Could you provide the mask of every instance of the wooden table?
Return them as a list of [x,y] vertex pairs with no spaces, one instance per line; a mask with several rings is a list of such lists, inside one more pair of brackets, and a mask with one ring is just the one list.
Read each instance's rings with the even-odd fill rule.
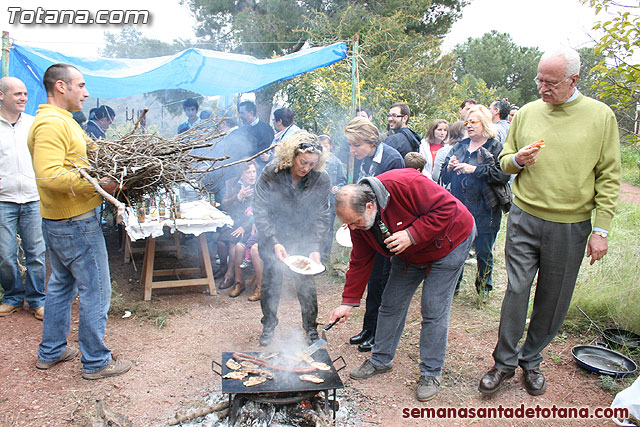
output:
[[[205,234],[203,233],[198,236],[199,267],[164,269],[154,270],[155,253],[157,249],[156,238],[147,236],[146,241],[142,271],[141,281],[144,285],[144,300],[151,300],[152,289],[191,286],[208,285],[210,295],[216,295],[215,281]],[[166,280],[154,280],[154,277],[169,276],[174,276],[178,277],[182,274],[199,274],[201,278]]]
[[[144,286],[144,300],[151,300],[152,289],[207,285],[211,295],[215,295],[216,291],[211,262],[205,234],[208,231],[214,231],[221,227],[233,224],[232,218],[205,202],[197,201],[182,204],[182,212],[194,216],[175,220],[164,220],[141,223],[137,223],[135,213],[131,208],[127,208],[128,213],[125,217],[127,237],[133,240],[145,240],[143,268],[142,269],[141,282]],[[156,251],[176,249],[179,256],[181,250],[177,236],[178,232],[197,236],[199,259],[199,267],[164,269],[154,269]],[[174,234],[174,244],[169,246],[157,244],[156,238],[163,235],[164,227],[169,227]],[[174,280],[156,280],[157,277],[175,276]],[[197,274],[198,278],[183,279],[179,276]]]

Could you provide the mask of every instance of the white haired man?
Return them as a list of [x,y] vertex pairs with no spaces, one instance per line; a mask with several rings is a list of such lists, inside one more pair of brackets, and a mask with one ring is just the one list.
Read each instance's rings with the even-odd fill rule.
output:
[[[570,48],[546,52],[540,60],[535,81],[542,99],[525,105],[513,119],[503,150],[499,157],[502,171],[516,175],[513,185],[514,200],[508,219],[505,250],[508,285],[502,305],[498,341],[493,353],[494,367],[482,377],[478,388],[481,393],[489,395],[498,391],[504,380],[513,376],[517,366],[523,367],[525,388],[530,395],[542,395],[546,390],[546,380],[540,369],[542,351],[559,331],[568,310],[585,249],[592,264],[608,253],[607,233],[610,228],[619,191],[620,165],[618,126],[614,114],[605,104],[583,96],[576,88],[580,67],[579,54]],[[524,332],[531,287],[536,273],[538,277],[532,314],[525,341],[519,348],[518,343]],[[544,139],[544,148],[532,143]],[[593,226],[590,221],[595,210]]]

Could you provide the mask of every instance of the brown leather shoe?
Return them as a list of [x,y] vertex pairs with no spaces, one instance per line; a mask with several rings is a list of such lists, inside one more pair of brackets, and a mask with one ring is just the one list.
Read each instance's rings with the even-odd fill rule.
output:
[[544,394],[546,390],[546,382],[545,378],[543,374],[539,369],[535,369],[529,370],[523,369],[524,384],[527,391],[530,395],[536,396]]
[[245,287],[244,283],[240,282],[236,282],[233,287],[229,293],[230,297],[234,298],[240,295],[245,289]]
[[256,287],[252,295],[248,297],[248,301],[259,301],[261,298],[261,291],[260,287]]
[[482,377],[478,388],[481,393],[485,395],[491,395],[498,391],[502,385],[504,381],[514,376],[514,371],[506,373],[501,371],[494,367],[490,370]]
[[15,312],[22,310],[22,306],[15,306],[7,304],[0,304],[0,317],[3,317],[8,316],[14,313]]
[[42,306],[35,309],[31,309],[29,310],[31,314],[33,314],[36,319],[42,321],[44,316],[44,306]]

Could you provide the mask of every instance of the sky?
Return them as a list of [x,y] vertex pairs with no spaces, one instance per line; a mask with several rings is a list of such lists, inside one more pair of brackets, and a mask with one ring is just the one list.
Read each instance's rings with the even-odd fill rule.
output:
[[[9,23],[11,15],[8,9],[20,10],[23,15],[28,10],[36,11],[38,6],[55,4],[56,10],[88,10],[93,13],[107,7],[111,10],[149,10],[151,23],[136,26],[145,36],[169,42],[177,38],[195,39],[193,28],[195,22],[187,7],[180,4],[179,0],[111,0],[107,2],[89,2],[85,0],[61,0],[45,3],[38,0],[8,0],[5,6],[0,7],[0,30],[8,31],[17,44],[36,46],[78,56],[98,56],[98,49],[104,48],[104,31],[120,32],[120,25],[77,24],[69,25]],[[443,44],[444,50],[449,50],[471,37],[479,37],[492,30],[509,33],[516,44],[528,47],[538,47],[542,50],[560,43],[577,49],[590,43],[589,34],[595,34],[591,29],[596,19],[594,11],[576,0],[471,0],[471,4],[463,10],[463,17],[454,24],[451,32]],[[13,12],[17,22],[18,12]],[[48,5],[47,10],[54,10]]]

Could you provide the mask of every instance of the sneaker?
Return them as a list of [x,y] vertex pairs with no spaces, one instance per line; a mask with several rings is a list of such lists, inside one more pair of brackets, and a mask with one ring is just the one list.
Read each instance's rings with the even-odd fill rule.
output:
[[239,266],[240,269],[244,269],[249,268],[252,264],[251,260],[249,259],[244,259],[240,265]]
[[436,397],[439,391],[441,376],[431,376],[427,375],[421,377],[418,383],[417,392],[416,390],[417,400],[423,402],[428,401]]
[[4,317],[14,313],[15,312],[22,310],[23,306],[15,306],[7,304],[0,304],[0,317]]
[[360,380],[369,378],[376,375],[391,371],[393,369],[392,366],[386,367],[378,367],[373,364],[368,358],[361,366],[352,370],[349,375],[353,379]]
[[129,371],[132,366],[132,362],[128,360],[122,359],[112,359],[105,367],[100,370],[93,372],[82,372],[82,378],[89,380],[94,380],[101,379],[109,377],[116,376],[123,374]]
[[36,368],[43,370],[46,370],[51,368],[59,363],[69,361],[73,359],[78,355],[79,351],[77,348],[67,345],[66,349],[60,357],[54,361],[48,362],[38,359],[36,363]]
[[44,316],[44,306],[42,306],[35,309],[30,309],[29,312],[34,315],[34,317],[38,320],[42,321]]

